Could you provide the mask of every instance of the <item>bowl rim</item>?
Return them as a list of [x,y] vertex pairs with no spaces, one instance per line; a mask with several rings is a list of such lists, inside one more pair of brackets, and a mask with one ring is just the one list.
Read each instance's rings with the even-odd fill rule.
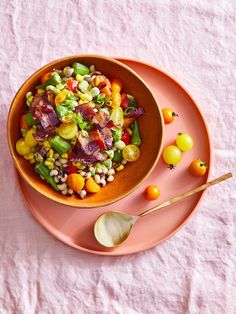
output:
[[[78,54],[60,58],[52,61],[41,67],[33,73],[27,78],[24,81],[18,89],[10,105],[7,118],[7,136],[10,153],[14,162],[14,165],[19,173],[22,177],[32,188],[45,197],[59,204],[80,209],[94,208],[98,208],[107,206],[112,204],[124,198],[136,190],[145,180],[151,173],[155,167],[160,157],[162,150],[163,146],[165,129],[164,126],[164,121],[159,103],[156,97],[145,81],[132,69],[128,66],[119,61],[114,58],[97,54]],[[38,190],[36,185],[32,183],[32,181],[27,179],[27,177],[24,172],[19,165],[16,156],[15,157],[13,146],[10,139],[10,126],[11,124],[10,119],[16,99],[21,90],[25,86],[26,82],[35,76],[41,71],[58,63],[71,60],[72,59],[81,58],[81,57],[102,59],[116,64],[124,68],[133,75],[144,84],[153,98],[160,115],[162,132],[161,137],[160,148],[158,153],[151,167],[144,177],[127,192],[121,196],[115,198],[110,201],[97,205],[93,205],[85,204],[83,205],[69,204],[69,201],[65,200],[60,200],[49,192],[42,192],[41,189]]]

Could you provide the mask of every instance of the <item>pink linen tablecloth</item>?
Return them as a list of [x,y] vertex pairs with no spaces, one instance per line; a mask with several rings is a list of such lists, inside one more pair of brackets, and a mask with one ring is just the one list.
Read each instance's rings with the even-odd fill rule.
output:
[[44,313],[153,313],[174,314],[179,313],[236,314],[235,238],[236,234],[236,193],[235,178],[206,192],[204,199],[195,216],[176,235],[157,247],[139,254],[115,258],[96,256],[77,251],[58,242],[39,226],[27,211],[25,202],[20,194],[7,144],[6,120],[10,102],[23,81],[38,68],[53,60],[64,56],[85,53],[96,53],[113,56],[122,56],[144,60],[169,72],[185,86],[197,101],[205,115],[212,135],[214,153],[212,178],[235,169],[236,155],[236,60],[235,56],[236,40],[236,1],[187,1],[183,0],[171,1],[107,1],[103,0],[79,1],[30,1],[2,0],[0,4],[0,137],[0,313]]

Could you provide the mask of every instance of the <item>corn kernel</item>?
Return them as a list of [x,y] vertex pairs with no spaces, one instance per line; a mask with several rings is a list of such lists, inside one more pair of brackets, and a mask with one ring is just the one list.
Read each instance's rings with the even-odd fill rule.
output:
[[34,158],[34,154],[33,153],[29,153],[31,154],[28,154],[28,160],[30,160]]
[[73,162],[74,163],[72,163],[74,167],[75,165],[78,169],[82,170],[86,168],[85,164],[84,166],[83,163],[79,162]]
[[128,133],[129,133],[131,136],[133,132],[132,131],[130,128],[127,128]]
[[71,144],[74,145],[76,144],[77,140],[76,136],[75,138],[71,139]]
[[51,146],[49,142],[50,141],[45,141],[44,140],[43,145],[45,148],[50,148]]
[[116,168],[116,171],[122,171],[124,169],[124,165],[120,165],[120,166]]
[[80,99],[84,100],[88,100],[87,94],[80,93]]
[[45,92],[45,89],[41,89],[41,88],[36,91],[38,92],[36,93],[41,94]]
[[68,157],[68,153],[65,153],[61,155],[62,158],[67,159]]
[[77,167],[79,167],[83,164],[80,162],[73,162],[72,164]]
[[83,104],[87,102],[87,100],[83,100],[81,98],[78,102],[78,104]]
[[49,149],[48,156],[49,158],[53,158],[54,154],[54,153],[53,149]]
[[55,160],[54,158],[49,158],[51,157],[47,158],[47,161],[52,162],[53,162],[54,164]]
[[36,163],[36,162],[35,158],[31,159],[30,160],[31,165],[32,164]]
[[77,74],[75,78],[76,78],[76,80],[80,82],[84,80],[84,77],[82,75],[78,74]]
[[54,163],[50,161],[46,160],[44,163],[51,171],[54,167]]

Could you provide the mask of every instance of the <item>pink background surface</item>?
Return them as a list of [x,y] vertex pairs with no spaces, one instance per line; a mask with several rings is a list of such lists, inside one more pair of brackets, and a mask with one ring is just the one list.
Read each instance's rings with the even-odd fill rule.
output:
[[183,84],[195,99],[206,116],[212,137],[214,163],[211,178],[235,169],[236,132],[235,41],[236,25],[236,4],[232,1],[212,1],[208,3],[202,0],[189,2],[185,1],[51,1],[32,2],[3,0],[0,5],[0,120],[0,170],[1,174],[0,195],[0,313],[181,313],[236,313],[235,260],[236,187],[234,179],[206,192],[204,199],[195,216],[172,238],[151,250],[125,257],[109,257],[95,256],[74,250],[55,240],[36,223],[28,212],[19,191],[7,145],[6,119],[10,102],[23,81],[39,67],[57,58],[80,53],[94,53],[135,58],[149,62],[167,71]]

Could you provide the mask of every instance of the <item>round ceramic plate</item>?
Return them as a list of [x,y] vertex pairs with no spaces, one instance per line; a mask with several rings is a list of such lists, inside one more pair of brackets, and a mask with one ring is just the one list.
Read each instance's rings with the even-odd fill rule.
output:
[[[104,211],[113,210],[136,214],[206,182],[208,177],[198,178],[193,177],[186,171],[189,164],[193,159],[201,158],[210,164],[211,158],[211,151],[209,134],[206,123],[195,102],[183,87],[172,78],[161,70],[139,61],[124,59],[117,59],[136,71],[150,87],[159,101],[161,108],[168,107],[173,108],[179,115],[172,124],[166,126],[164,146],[174,143],[176,137],[179,132],[187,132],[194,138],[194,146],[192,150],[183,154],[182,162],[173,170],[169,170],[161,158],[151,175],[137,190],[127,197],[107,207],[86,209],[69,207],[55,203],[38,193],[19,176],[19,182],[31,213],[41,225],[57,239],[74,248],[96,254],[109,255],[125,255],[149,249],[167,239],[183,226],[191,216],[201,201],[202,192],[159,212],[154,213],[139,220],[132,233],[125,243],[114,249],[106,249],[95,240],[93,232],[93,225],[97,217]],[[155,201],[146,201],[143,195],[144,188],[150,184],[157,184],[161,192],[160,198]],[[150,136],[152,136],[152,130],[156,125],[150,125]]]

